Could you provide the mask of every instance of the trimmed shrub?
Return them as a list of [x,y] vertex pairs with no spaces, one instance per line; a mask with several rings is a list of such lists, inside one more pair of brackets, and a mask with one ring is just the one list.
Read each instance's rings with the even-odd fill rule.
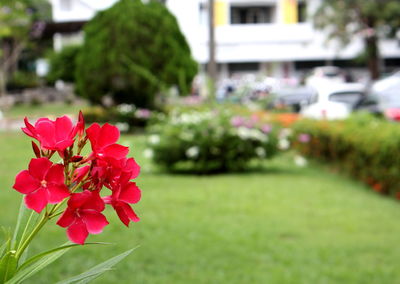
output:
[[197,63],[192,59],[190,49],[182,33],[174,16],[158,1],[150,1],[146,2],[139,0],[121,0],[112,7],[104,11],[99,12],[85,27],[85,41],[77,61],[77,89],[79,94],[87,98],[93,103],[100,103],[102,97],[106,94],[111,95],[117,104],[123,103],[132,104],[142,108],[153,108],[155,103],[155,94],[173,85],[178,86],[182,94],[187,94],[191,83],[197,71]]
[[216,110],[196,110],[181,112],[176,110],[150,127],[149,145],[154,162],[169,171],[183,171],[195,173],[207,173],[237,171],[245,169],[251,160],[270,158],[277,154],[277,130],[269,125],[262,125],[253,119],[235,115],[228,110]]
[[[301,120],[295,124],[294,128],[295,132],[293,144],[304,155],[322,160],[331,163],[340,170],[353,176],[370,185],[375,191],[395,196],[400,199],[400,128],[398,124],[378,119],[368,115],[357,115],[347,120],[334,122],[330,121]],[[300,143],[300,135],[310,135],[309,143]]]

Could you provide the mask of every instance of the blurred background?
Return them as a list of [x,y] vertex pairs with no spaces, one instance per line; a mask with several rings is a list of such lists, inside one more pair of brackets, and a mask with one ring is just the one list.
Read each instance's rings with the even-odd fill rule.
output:
[[[131,147],[132,154],[143,168],[138,182],[143,191],[143,199],[135,209],[143,220],[129,229],[123,229],[112,215],[109,229],[93,240],[116,242],[116,247],[101,250],[86,248],[67,256],[68,261],[55,264],[53,270],[42,272],[32,281],[59,280],[79,272],[82,263],[93,264],[115,252],[141,245],[126,261],[97,281],[101,283],[293,283],[397,283],[400,252],[398,245],[399,228],[400,168],[400,4],[398,0],[37,0],[0,0],[0,184],[6,213],[17,208],[19,195],[10,190],[15,174],[26,166],[30,151],[28,141],[19,131],[25,116],[34,121],[43,116],[54,118],[65,114],[76,120],[81,109],[87,122],[114,123],[123,134],[121,143]],[[64,237],[62,230],[54,226],[41,236],[48,241],[31,248],[36,251],[59,243]],[[0,213],[0,222],[6,227],[12,226],[15,216]]]

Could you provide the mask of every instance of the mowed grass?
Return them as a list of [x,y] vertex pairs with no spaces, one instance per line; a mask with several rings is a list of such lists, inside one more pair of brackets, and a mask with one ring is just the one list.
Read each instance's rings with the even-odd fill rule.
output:
[[35,105],[24,104],[16,105],[4,111],[5,117],[9,119],[23,119],[26,115],[29,118],[34,118],[50,116],[55,116],[53,117],[60,116],[66,114],[76,116],[78,115],[80,109],[86,107],[86,103],[78,104],[53,103],[52,103]]
[[[143,157],[144,137],[122,137],[123,143],[130,144],[133,154],[142,166],[142,173],[137,181],[143,192],[143,199],[135,208],[141,218],[140,222],[126,229],[111,210],[106,211],[110,224],[101,235],[91,236],[88,241],[101,241],[115,243],[111,246],[96,246],[80,247],[69,252],[50,267],[40,273],[28,283],[51,283],[79,273],[95,264],[130,248],[140,246],[112,271],[97,279],[96,283],[305,283],[400,283],[400,205],[397,201],[376,195],[364,186],[314,165],[304,168],[294,167],[291,155],[283,155],[266,164],[262,171],[253,171],[249,173],[208,176],[172,175],[161,173]],[[1,200],[0,223],[7,227],[14,225],[21,195],[11,189],[15,174],[26,167],[31,156],[29,139],[18,133],[2,133],[0,137],[0,176]],[[50,223],[32,245],[31,251],[36,252],[66,242],[65,230]]]

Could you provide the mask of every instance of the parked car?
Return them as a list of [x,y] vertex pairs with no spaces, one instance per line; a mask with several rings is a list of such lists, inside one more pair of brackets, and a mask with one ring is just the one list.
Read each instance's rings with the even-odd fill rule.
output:
[[322,67],[317,67],[313,69],[310,76],[306,78],[305,83],[307,87],[310,87],[318,89],[322,88],[324,85],[329,84],[335,83],[337,84],[346,82],[346,74],[343,70],[338,67],[332,66],[324,66]]
[[371,95],[376,101],[378,105],[379,110],[387,119],[396,121],[400,121],[400,70],[387,77],[383,79],[377,81],[372,85],[371,90]]
[[279,89],[274,92],[275,98],[272,103],[272,107],[282,106],[291,107],[294,112],[299,112],[302,106],[311,104],[316,99],[317,93],[315,89],[310,87],[300,86],[302,87],[290,88],[283,88]]
[[301,110],[301,114],[306,117],[317,119],[344,119],[348,117],[352,111],[358,107],[361,108],[360,103],[366,97],[364,85],[356,83],[345,83],[343,84],[328,84],[317,90],[316,101],[310,105],[305,107]]

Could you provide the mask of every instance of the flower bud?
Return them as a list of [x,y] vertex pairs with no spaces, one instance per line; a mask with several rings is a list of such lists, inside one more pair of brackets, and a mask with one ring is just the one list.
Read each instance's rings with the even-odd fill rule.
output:
[[32,148],[34,153],[37,158],[40,158],[41,157],[41,153],[40,149],[35,142],[32,141]]

